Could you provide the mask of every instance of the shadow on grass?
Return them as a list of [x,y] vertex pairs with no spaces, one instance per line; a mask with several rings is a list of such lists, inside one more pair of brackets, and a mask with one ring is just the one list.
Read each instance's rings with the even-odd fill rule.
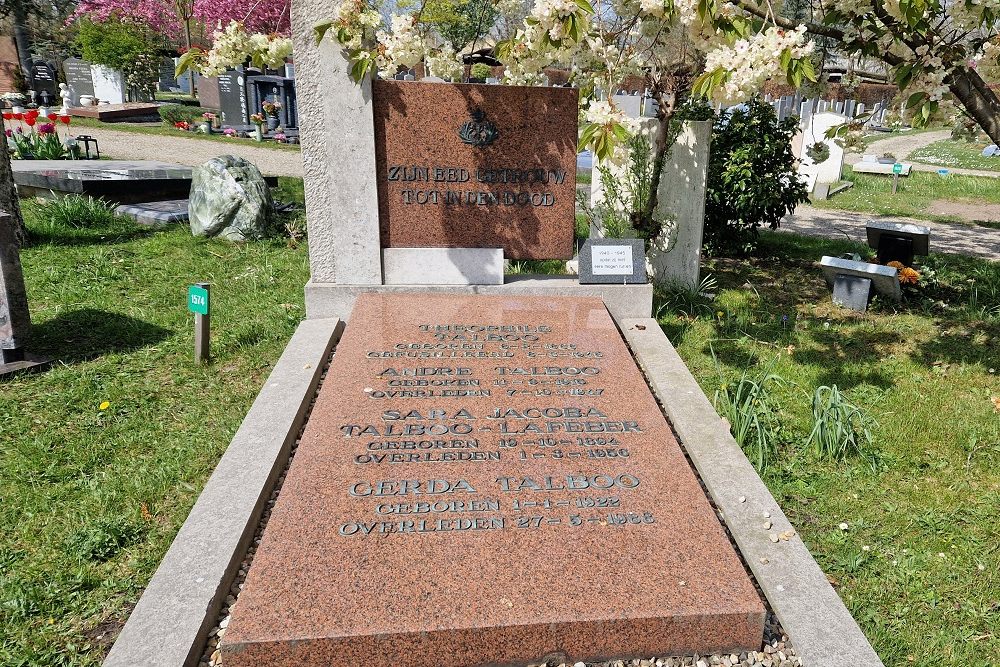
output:
[[106,354],[132,351],[158,343],[173,333],[167,329],[121,314],[92,309],[81,309],[62,314],[54,318],[32,326],[29,349],[33,353],[47,356],[64,363],[73,363],[87,360]]
[[846,333],[838,329],[812,332],[812,339],[817,346],[796,351],[794,357],[796,363],[813,365],[824,369],[816,380],[819,385],[836,385],[843,390],[862,384],[867,384],[886,389],[894,385],[895,381],[890,373],[882,369],[878,362],[885,357],[892,346],[903,342],[903,337],[898,333],[882,331],[860,331],[856,329]]
[[150,236],[157,230],[131,225],[127,227],[87,229],[45,228],[33,224],[29,229],[29,246],[49,245],[60,246],[80,246],[124,243]]

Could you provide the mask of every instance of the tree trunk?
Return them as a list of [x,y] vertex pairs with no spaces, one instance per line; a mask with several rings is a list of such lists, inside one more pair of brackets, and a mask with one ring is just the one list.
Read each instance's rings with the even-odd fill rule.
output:
[[0,211],[10,214],[13,220],[15,240],[20,248],[26,244],[27,236],[17,194],[13,180],[10,155],[7,144],[5,132],[0,132]]
[[30,32],[28,26],[26,0],[14,0],[12,9],[14,38],[19,60],[25,79],[30,89],[34,88],[31,63]]
[[1000,100],[992,89],[988,87],[979,74],[974,70],[964,69],[953,70],[946,81],[951,91],[969,114],[980,126],[995,144],[1000,144]]

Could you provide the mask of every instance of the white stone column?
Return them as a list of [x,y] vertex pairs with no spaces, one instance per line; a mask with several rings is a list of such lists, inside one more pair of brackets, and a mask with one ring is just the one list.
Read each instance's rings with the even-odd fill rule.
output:
[[707,174],[713,121],[690,121],[685,124],[665,164],[658,187],[657,215],[674,219],[677,225],[676,240],[668,250],[654,246],[647,252],[653,283],[695,289],[700,285],[700,260],[705,220],[705,201],[707,186]]
[[335,0],[294,0],[291,11],[296,73],[296,93],[305,181],[305,198],[309,243],[311,282],[362,285],[381,285],[382,279],[371,83],[356,84],[349,78],[349,65],[332,35],[327,35],[321,44],[316,45],[313,29],[315,24],[334,16]]

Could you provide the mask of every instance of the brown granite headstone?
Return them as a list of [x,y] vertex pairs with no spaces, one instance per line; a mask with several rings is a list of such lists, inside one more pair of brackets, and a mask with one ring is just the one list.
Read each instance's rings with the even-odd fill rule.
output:
[[381,239],[383,247],[454,247],[503,248],[508,259],[568,259],[573,256],[576,180],[578,94],[577,89],[412,82],[380,80],[373,83],[373,106]]
[[367,294],[358,299],[264,533],[222,644],[225,666],[452,667],[537,663],[557,653],[568,661],[746,650],[761,645],[764,619],[763,605],[601,299],[564,298]]

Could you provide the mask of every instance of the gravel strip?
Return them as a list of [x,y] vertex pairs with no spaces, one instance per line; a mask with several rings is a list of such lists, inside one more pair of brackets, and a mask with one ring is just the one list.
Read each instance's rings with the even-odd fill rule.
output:
[[217,156],[229,154],[244,158],[256,165],[264,175],[304,177],[301,152],[262,147],[248,140],[234,139],[229,143],[189,138],[178,136],[152,135],[104,128],[80,128],[80,134],[89,134],[98,140],[102,155],[115,159],[128,160],[155,160],[193,166],[198,166]]

